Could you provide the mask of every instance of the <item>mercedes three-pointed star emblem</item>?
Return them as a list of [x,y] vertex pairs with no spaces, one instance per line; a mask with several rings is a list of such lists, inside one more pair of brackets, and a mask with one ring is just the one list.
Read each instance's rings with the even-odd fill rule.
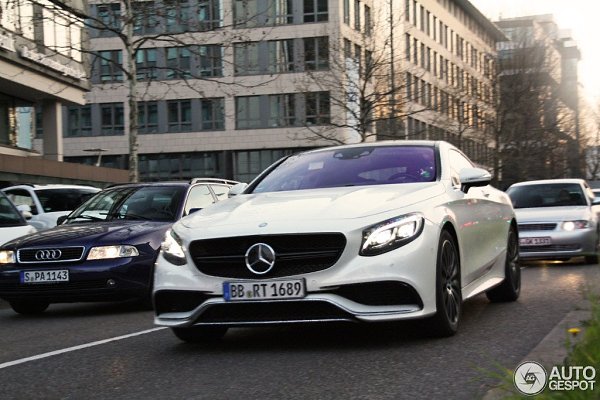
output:
[[272,247],[264,243],[256,243],[248,249],[245,255],[245,261],[248,269],[255,274],[259,275],[263,275],[271,271],[275,263],[276,254]]

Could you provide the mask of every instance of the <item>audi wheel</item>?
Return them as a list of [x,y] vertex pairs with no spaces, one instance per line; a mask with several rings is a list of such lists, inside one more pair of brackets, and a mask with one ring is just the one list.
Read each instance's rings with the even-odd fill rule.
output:
[[48,302],[32,301],[14,301],[9,303],[13,310],[18,313],[26,315],[35,314],[39,314],[43,312],[48,308],[49,304]]

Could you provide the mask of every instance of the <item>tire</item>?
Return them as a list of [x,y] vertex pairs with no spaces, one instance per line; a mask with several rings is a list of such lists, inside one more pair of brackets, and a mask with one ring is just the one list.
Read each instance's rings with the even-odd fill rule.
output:
[[200,327],[196,326],[195,327],[179,328],[171,328],[175,336],[184,342],[193,343],[213,343],[219,341],[227,332],[228,328],[224,326],[204,326]]
[[588,264],[598,264],[599,260],[599,259],[598,255],[595,255],[591,256],[585,256],[585,263]]
[[509,302],[516,301],[520,295],[521,283],[521,271],[519,263],[518,236],[515,228],[512,225],[509,230],[507,249],[507,253],[505,265],[505,278],[501,284],[487,291],[486,295],[491,302]]
[[13,310],[17,313],[25,315],[37,314],[41,314],[48,308],[49,304],[48,302],[30,301],[15,301],[9,303]]
[[454,335],[457,332],[462,311],[462,299],[460,275],[460,259],[455,239],[448,231],[444,230],[440,237],[438,248],[436,267],[436,314],[429,320],[431,332],[435,337],[446,337]]

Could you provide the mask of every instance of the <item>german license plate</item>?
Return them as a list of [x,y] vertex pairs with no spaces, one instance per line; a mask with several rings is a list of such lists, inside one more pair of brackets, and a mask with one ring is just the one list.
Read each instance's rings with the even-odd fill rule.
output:
[[551,245],[552,241],[550,237],[531,237],[529,238],[520,238],[519,240],[519,244],[523,246],[538,246]]
[[278,280],[254,282],[241,281],[239,282],[223,282],[223,296],[226,301],[242,301],[276,299],[285,299],[302,298],[306,296],[305,282],[302,278],[297,280]]
[[20,276],[20,282],[25,284],[36,283],[69,282],[69,270],[45,270],[43,271],[21,271]]

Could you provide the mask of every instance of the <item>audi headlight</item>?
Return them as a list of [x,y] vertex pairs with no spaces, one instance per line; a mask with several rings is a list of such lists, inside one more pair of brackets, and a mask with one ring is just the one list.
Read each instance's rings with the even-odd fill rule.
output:
[[562,229],[566,231],[574,231],[574,230],[590,228],[591,226],[590,222],[586,220],[575,220],[573,221],[566,221],[562,223]]
[[423,216],[416,214],[407,214],[379,223],[368,228],[363,231],[363,237],[360,255],[365,256],[372,256],[384,253],[400,247],[412,241],[422,232],[423,226]]
[[168,230],[166,233],[165,238],[161,246],[162,253],[164,258],[169,262],[175,265],[185,265],[186,263],[185,251],[181,240],[179,236],[172,230]]
[[16,262],[15,252],[8,250],[2,250],[4,251],[0,251],[0,265],[3,264],[11,264]]
[[118,245],[114,246],[100,246],[91,248],[86,260],[110,259],[119,258],[139,256],[139,253],[136,247],[128,245]]

